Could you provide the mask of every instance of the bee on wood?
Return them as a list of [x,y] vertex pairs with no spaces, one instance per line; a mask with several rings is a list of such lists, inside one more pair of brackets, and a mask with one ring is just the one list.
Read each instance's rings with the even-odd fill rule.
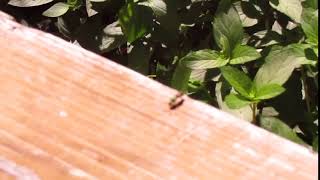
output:
[[181,92],[177,93],[173,98],[172,97],[169,103],[169,106],[171,110],[173,110],[182,105],[184,101],[183,96],[184,94]]

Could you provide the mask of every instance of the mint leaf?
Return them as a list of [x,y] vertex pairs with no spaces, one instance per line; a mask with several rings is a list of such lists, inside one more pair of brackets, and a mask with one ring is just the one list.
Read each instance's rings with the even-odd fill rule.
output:
[[293,45],[284,47],[275,46],[268,55],[265,59],[265,63],[262,66],[258,71],[254,79],[254,83],[257,88],[261,88],[263,86],[270,84],[275,84],[282,85],[288,80],[295,68],[299,67],[303,64],[314,64],[314,61],[307,60],[305,56],[304,51],[301,47],[297,45]]
[[243,72],[237,69],[230,66],[225,66],[221,68],[220,67],[223,76],[230,84],[230,85],[234,87],[236,91],[238,91],[241,95],[246,97],[250,99],[251,98],[253,98],[253,94],[251,92],[252,86],[252,82],[250,78]]
[[318,8],[318,0],[306,0],[303,2],[302,3],[305,8],[309,8],[316,9]]
[[230,94],[225,97],[225,102],[228,107],[232,109],[238,109],[248,105],[252,103],[252,102],[248,100],[240,95],[236,94]]
[[301,19],[301,16],[303,8],[301,2],[301,0],[270,0],[270,5],[275,9],[285,14],[293,20],[299,23],[300,23]]
[[144,5],[151,8],[157,17],[158,16],[162,16],[167,14],[167,5],[165,1],[163,0],[148,0],[146,1],[141,2],[137,3],[140,5]]
[[301,26],[307,38],[307,42],[315,46],[318,46],[318,10],[314,11],[313,9],[305,9],[303,13]]
[[192,70],[191,69],[186,67],[182,65],[180,65],[180,61],[176,68],[173,75],[171,82],[171,87],[172,87],[180,91],[185,92],[187,91],[188,87],[188,82],[191,75]]
[[180,60],[180,65],[182,65],[191,69],[209,69],[223,66],[227,64],[228,62],[228,60],[223,57],[222,56],[222,55],[217,52],[213,50],[209,50],[205,49],[207,50],[201,50],[194,52],[192,52],[188,54]]
[[233,109],[229,108],[225,101],[224,102],[223,97],[225,97],[229,94],[230,90],[229,87],[230,85],[226,82],[222,80],[222,83],[221,81],[216,84],[215,91],[215,95],[220,109],[224,111],[232,114],[240,118],[241,119],[249,121],[252,121],[252,110],[250,106],[248,105],[238,109]]
[[260,100],[269,99],[275,97],[279,95],[285,91],[285,90],[286,89],[281,86],[277,84],[271,84],[263,86],[256,90],[255,98],[254,99]]
[[249,46],[243,45],[239,45],[235,47],[235,48],[232,52],[232,57],[230,61],[230,64],[243,64],[243,63],[255,60],[261,57],[260,55],[255,48]]
[[108,52],[126,43],[126,39],[122,31],[118,21],[116,21],[106,26],[101,34],[101,41],[98,48],[99,50],[99,52],[104,52],[102,53]]
[[50,17],[58,17],[66,13],[69,9],[69,5],[65,3],[59,2],[53,5],[48,9],[42,13],[43,16]]
[[235,8],[232,5],[230,0],[223,0],[222,2],[221,0],[216,14],[214,19],[213,28],[213,32],[215,40],[217,44],[223,51],[227,57],[231,57],[231,53],[232,51],[236,46],[236,45],[240,44],[243,38],[243,30],[242,23],[240,19],[239,15]]
[[27,7],[38,6],[52,2],[54,0],[11,0],[7,3],[10,5],[20,7]]
[[284,123],[280,120],[274,117],[264,117],[262,116],[260,120],[260,126],[265,129],[278,135],[285,138],[297,143],[301,144],[305,144],[290,127]]
[[181,91],[186,91],[188,86],[188,83],[189,79],[198,80],[202,80],[204,75],[205,75],[206,69],[209,69],[223,66],[227,64],[228,60],[223,58],[221,54],[213,50],[212,50],[204,49],[206,50],[201,50],[189,53],[184,57],[180,59],[173,75],[172,82],[171,80],[171,85],[172,87]]
[[131,43],[137,39],[141,38],[142,37],[148,32],[151,30],[153,22],[153,15],[152,10],[148,7],[141,5],[137,5],[136,3],[132,2],[128,2],[125,6],[120,9],[119,14],[119,21],[123,32],[127,38],[128,42]]

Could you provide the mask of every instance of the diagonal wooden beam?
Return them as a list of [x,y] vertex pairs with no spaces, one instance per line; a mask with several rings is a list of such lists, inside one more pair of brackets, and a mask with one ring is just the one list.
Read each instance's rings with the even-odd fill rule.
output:
[[297,179],[309,180],[317,178],[317,155],[303,147],[288,141],[212,107],[186,97],[181,105],[173,110],[169,108],[170,99],[176,95],[176,91],[106,59],[45,33],[19,25],[7,15],[0,12],[0,164],[0,178],[54,179],[196,179],[269,179]]

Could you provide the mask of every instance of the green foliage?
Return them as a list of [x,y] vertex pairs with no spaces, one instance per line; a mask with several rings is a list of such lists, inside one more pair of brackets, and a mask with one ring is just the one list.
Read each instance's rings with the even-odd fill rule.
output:
[[225,101],[228,107],[229,107],[233,109],[237,109],[241,108],[250,104],[252,104],[252,102],[244,97],[238,94],[230,94],[225,97]]
[[267,130],[286,138],[294,142],[301,144],[305,144],[301,138],[299,138],[292,128],[291,128],[280,120],[276,118],[272,117],[262,117],[260,122],[261,126]]
[[305,57],[303,51],[301,55],[301,50],[303,50],[296,46],[290,45],[286,47],[274,47],[265,58],[265,61],[261,68],[260,67],[254,80],[255,83],[258,89],[259,88],[268,84],[276,84],[283,85],[289,78],[294,70],[304,64],[313,64],[313,62],[309,60]]
[[299,0],[270,0],[270,5],[275,9],[285,14],[293,20],[297,22],[300,22],[301,17],[302,9],[301,1]]
[[58,2],[42,13],[42,15],[49,17],[58,17],[66,13],[69,9],[69,5],[65,3],[59,2]]
[[236,47],[235,46],[241,43],[243,36],[243,29],[240,18],[236,10],[232,5],[230,0],[224,0],[226,1],[221,1],[215,16],[213,24],[213,32],[215,40],[218,46],[222,49],[224,53],[227,57],[231,57],[232,50]]
[[243,96],[249,98],[253,98],[252,87],[253,85],[251,79],[243,72],[237,69],[230,66],[226,66],[226,67],[221,68],[221,71],[223,76],[235,89],[238,92]]
[[46,4],[51,2],[54,0],[31,0],[33,1],[27,0],[11,0],[7,3],[10,5],[20,7],[27,7],[38,6]]
[[140,5],[137,4],[132,1],[129,1],[125,6],[120,9],[119,14],[119,21],[121,25],[122,29],[122,30],[127,38],[128,42],[131,43],[137,39],[141,38],[143,36],[148,32],[151,30],[153,21],[152,18],[152,11],[147,7]]
[[216,1],[194,0],[61,0],[9,0],[8,5],[0,9],[11,14],[31,26],[45,30],[124,65],[156,80],[188,94],[192,97],[231,113],[290,140],[307,145],[318,151],[318,50],[318,0],[274,0],[264,1],[252,0],[240,1],[224,0]]
[[270,99],[277,96],[281,94],[285,91],[285,88],[284,88],[277,84],[269,84],[264,86],[263,86],[256,90],[255,99],[257,100],[261,100]]

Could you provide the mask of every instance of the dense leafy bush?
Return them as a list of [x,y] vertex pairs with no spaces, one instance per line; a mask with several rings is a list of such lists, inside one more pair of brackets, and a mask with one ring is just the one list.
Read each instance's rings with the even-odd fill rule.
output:
[[71,42],[112,59],[141,73],[173,87],[193,97],[240,117],[298,143],[318,149],[318,68],[318,0],[312,0],[240,0],[236,1],[226,0],[93,0],[11,0],[6,3],[1,4],[1,9],[12,14],[20,21],[28,25],[37,27],[57,35]]

